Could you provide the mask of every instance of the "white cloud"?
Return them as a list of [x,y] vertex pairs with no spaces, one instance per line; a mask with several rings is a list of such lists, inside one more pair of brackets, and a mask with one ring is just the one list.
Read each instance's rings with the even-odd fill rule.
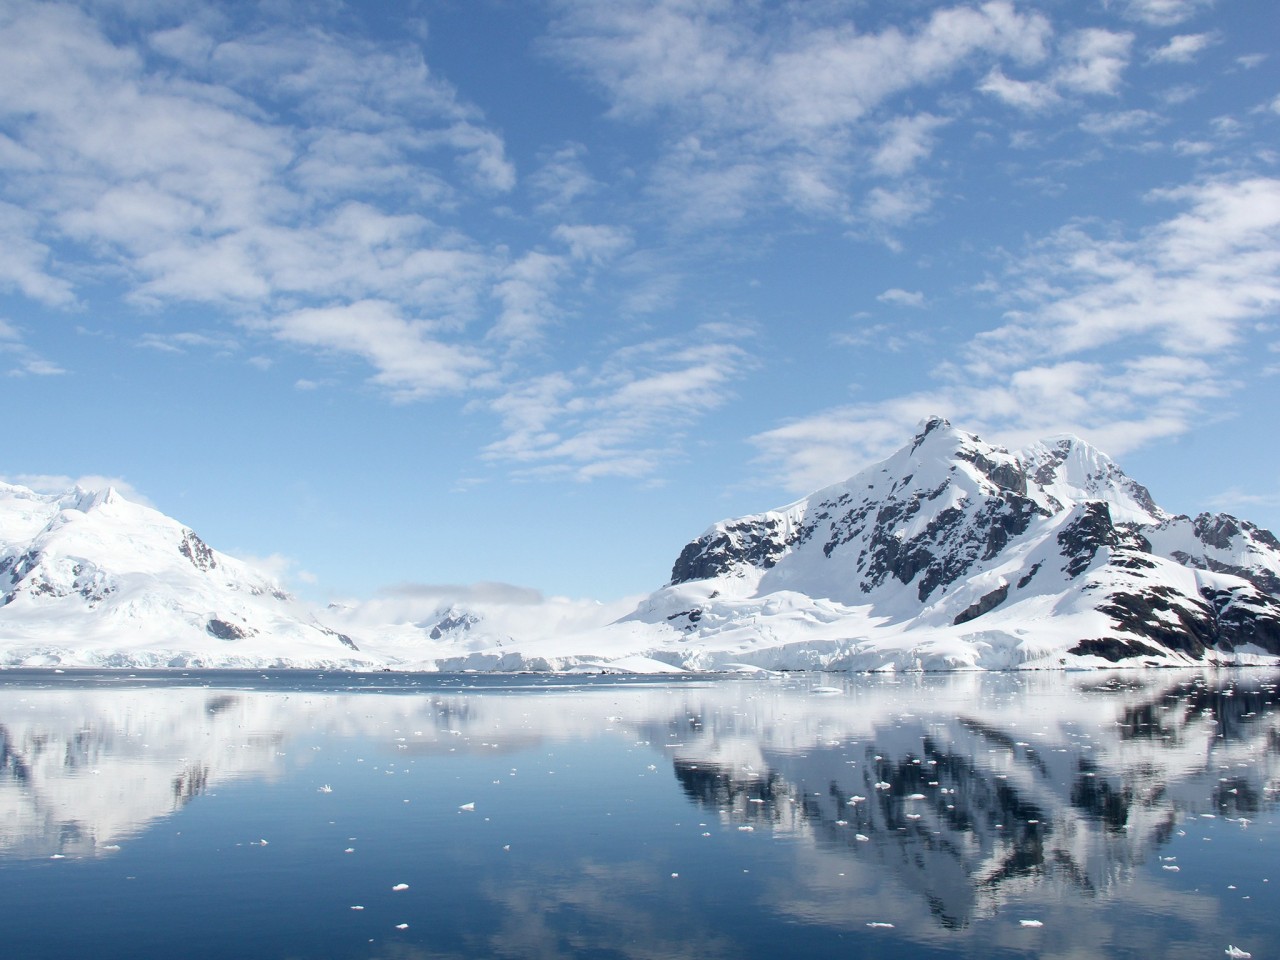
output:
[[1108,113],[1090,113],[1081,120],[1079,128],[1093,135],[1105,138],[1121,134],[1140,133],[1147,132],[1162,122],[1161,116],[1146,110],[1135,109]]
[[900,226],[926,213],[932,206],[934,192],[930,184],[920,182],[903,183],[895,188],[876,187],[868,191],[862,211],[866,218],[874,223],[890,226]]
[[1019,357],[1042,351],[1062,355],[1135,338],[1153,339],[1174,355],[1221,350],[1236,344],[1247,323],[1280,307],[1280,179],[1253,178],[1241,180],[1211,181],[1153,195],[1153,199],[1182,203],[1185,211],[1157,224],[1133,240],[1098,237],[1082,224],[1069,225],[1046,240],[1019,268],[1022,284],[1019,294],[1031,311],[981,339],[980,349],[1018,342],[1018,348],[996,347]]
[[600,184],[590,173],[585,165],[586,149],[581,143],[570,143],[557,150],[536,170],[527,179],[528,186],[539,199],[538,209],[543,212],[558,212],[565,211],[581,198],[594,194],[600,189]]
[[908,291],[898,288],[890,288],[878,295],[876,299],[880,302],[902,307],[921,308],[925,306],[925,298],[923,293],[918,291]]
[[278,339],[298,346],[362,357],[376,370],[372,382],[388,391],[396,400],[407,401],[445,393],[461,393],[471,386],[473,379],[488,370],[488,362],[471,348],[443,343],[437,338],[435,326],[429,322],[404,318],[394,304],[385,301],[370,300],[331,307],[302,309],[273,319],[269,326]]
[[1099,95],[1113,95],[1118,91],[1124,71],[1128,64],[1133,35],[1128,33],[1117,33],[1101,29],[1092,28],[1074,32],[1065,38],[1062,51],[1064,60],[1053,72],[1052,81],[1057,87],[1079,93]]
[[589,261],[598,265],[614,258],[628,249],[633,243],[631,231],[624,227],[582,224],[574,225],[563,224],[552,230],[552,236],[569,246],[571,258],[578,261]]
[[1213,33],[1175,35],[1163,46],[1152,51],[1148,58],[1148,63],[1192,63],[1198,54],[1218,40]]
[[1039,112],[1060,102],[1061,97],[1051,84],[1042,81],[1020,80],[1007,77],[1001,69],[997,67],[992,69],[978,86],[980,91],[994,96],[1006,104],[1028,112]]
[[1118,92],[1129,58],[1133,35],[1091,28],[1072,32],[1064,36],[1058,44],[1052,67],[1043,79],[1020,80],[1008,77],[999,66],[993,67],[978,87],[980,91],[993,96],[1012,107],[1031,113],[1038,113],[1059,105],[1071,94],[1112,96]]
[[233,33],[215,16],[206,30],[194,23],[151,36],[150,48],[176,59],[153,70],[145,48],[114,44],[89,16],[68,6],[14,1],[0,30],[0,86],[7,92],[0,111],[7,133],[0,154],[7,185],[0,197],[0,233],[10,254],[0,269],[0,281],[48,303],[68,303],[74,293],[51,251],[64,240],[75,241],[94,264],[130,284],[136,301],[157,305],[179,300],[258,306],[276,299],[391,298],[445,314],[459,311],[458,293],[475,300],[475,245],[439,230],[430,215],[465,191],[506,191],[515,181],[501,138],[449,86],[431,75],[415,46],[374,45],[322,31],[265,27],[256,34]]
[[732,396],[732,385],[754,362],[739,343],[745,332],[722,324],[710,324],[687,335],[639,343],[614,351],[595,371],[578,371],[574,376],[558,373],[513,384],[489,406],[502,420],[505,437],[486,447],[485,459],[511,464],[519,475],[566,477],[585,480],[608,476],[649,477],[665,462],[680,455],[684,431],[698,418],[724,405]]
[[152,333],[144,334],[139,340],[139,345],[145,348],[168,353],[184,353],[192,349],[205,349],[223,353],[235,352],[241,348],[239,342],[232,337],[219,333],[207,333],[191,331],[170,334]]
[[1153,201],[1177,203],[1181,210],[1127,240],[1083,222],[1067,226],[1036,246],[1011,271],[1005,289],[1021,309],[1011,312],[1005,325],[977,334],[955,361],[933,371],[934,387],[883,400],[822,411],[757,435],[752,440],[793,491],[804,492],[842,478],[895,448],[919,418],[938,411],[994,440],[1019,445],[1040,436],[1069,431],[1084,435],[1115,455],[1188,430],[1240,386],[1223,372],[1234,353],[1258,333],[1257,322],[1280,311],[1280,179],[1211,180],[1154,195]]
[[1129,0],[1124,4],[1123,11],[1126,16],[1153,26],[1164,27],[1176,25],[1190,18],[1202,9],[1212,5],[1213,0]]
[[70,282],[55,275],[50,271],[51,251],[48,245],[38,239],[39,223],[35,216],[13,204],[0,201],[0,247],[5,251],[0,260],[0,290],[14,290],[31,299],[55,306],[71,305],[75,299]]
[[[548,50],[593,81],[608,98],[613,116],[630,121],[657,121],[665,132],[662,153],[652,180],[653,195],[688,228],[734,222],[766,205],[781,204],[808,214],[841,219],[874,204],[859,203],[855,160],[865,152],[858,136],[870,113],[895,96],[942,82],[960,70],[998,61],[1027,65],[1042,60],[1052,26],[1043,14],[1022,12],[1004,0],[939,9],[904,26],[891,25],[861,33],[844,18],[829,21],[728,4],[690,4],[680,0],[623,0],[610,4],[561,0]],[[932,131],[945,120],[927,113],[882,125],[879,148],[870,154],[867,169],[880,175],[901,176],[931,154]]]
[[67,372],[57,363],[48,360],[26,344],[23,331],[8,321],[0,319],[0,357],[6,356],[12,358],[16,365],[9,368],[5,374],[11,377],[36,376],[57,376]]
[[875,172],[892,176],[900,176],[909,172],[923,159],[929,156],[935,144],[934,131],[948,121],[944,118],[925,113],[914,116],[905,116],[896,118],[883,125],[883,141],[871,156],[871,166]]
[[501,315],[490,333],[493,338],[518,344],[528,343],[539,338],[543,329],[557,314],[553,304],[553,293],[567,266],[565,258],[534,251],[524,255],[506,268],[494,286],[494,294],[502,303]]

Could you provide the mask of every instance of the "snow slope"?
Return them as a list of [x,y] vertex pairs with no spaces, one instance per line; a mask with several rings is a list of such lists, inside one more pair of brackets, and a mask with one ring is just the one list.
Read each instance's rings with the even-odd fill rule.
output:
[[292,665],[325,668],[375,665],[381,661],[361,654],[353,640],[321,624],[308,609],[285,593],[271,577],[209,547],[193,531],[155,510],[126,500],[113,489],[97,492],[78,490],[59,496],[41,495],[20,486],[0,484],[0,663],[7,665],[75,664],[104,666],[257,667]]

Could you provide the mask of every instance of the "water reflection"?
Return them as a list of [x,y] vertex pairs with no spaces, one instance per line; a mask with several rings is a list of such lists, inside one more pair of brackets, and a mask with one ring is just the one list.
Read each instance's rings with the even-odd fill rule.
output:
[[[331,805],[314,813],[317,836],[331,827],[362,852],[385,841],[389,858],[406,849],[405,830],[413,831],[416,855],[449,866],[433,897],[461,897],[453,947],[427,950],[411,931],[377,947],[384,956],[576,954],[605,947],[630,955],[767,955],[768,932],[734,933],[722,920],[749,911],[830,934],[868,936],[868,923],[951,954],[1025,948],[1034,929],[1006,925],[975,939],[974,929],[1010,910],[1090,927],[1075,946],[1117,952],[1094,905],[1112,903],[1162,917],[1158,954],[1201,947],[1223,922],[1225,902],[1183,882],[1192,841],[1211,828],[1222,852],[1233,835],[1271,822],[1280,790],[1280,717],[1272,674],[1159,672],[1126,675],[1064,674],[788,678],[683,682],[417,679],[391,681],[377,691],[239,679],[212,686],[104,683],[88,678],[0,682],[0,861],[108,858],[231,784],[258,784],[314,806],[320,784],[336,783]],[[412,816],[410,803],[432,805],[429,818],[394,820]],[[478,801],[476,817],[457,819],[466,800]],[[445,937],[449,924],[438,919],[432,936]],[[483,908],[486,924],[462,922]]]

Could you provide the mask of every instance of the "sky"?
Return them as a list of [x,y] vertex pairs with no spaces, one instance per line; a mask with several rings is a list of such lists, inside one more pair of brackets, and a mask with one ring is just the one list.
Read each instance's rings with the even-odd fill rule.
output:
[[44,490],[108,483],[186,523],[216,548],[265,565],[302,595],[321,600],[439,593],[613,599],[660,587],[683,545],[717,520],[772,508],[846,477],[903,445],[929,414],[1008,447],[1071,432],[1104,449],[1172,512],[1224,510],[1280,530],[1280,66],[1274,0],[1044,0],[1038,3],[889,0],[403,0],[397,3],[0,0],[0,384],[6,413],[0,477]]

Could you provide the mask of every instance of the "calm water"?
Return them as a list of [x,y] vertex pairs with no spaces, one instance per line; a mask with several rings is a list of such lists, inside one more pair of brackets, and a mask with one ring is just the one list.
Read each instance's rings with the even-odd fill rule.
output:
[[1280,724],[1273,673],[1143,673],[707,679],[237,675],[174,676],[0,673],[0,899],[6,911],[3,956],[17,958],[155,958],[760,957],[1222,957],[1230,944],[1260,959],[1280,956]]

